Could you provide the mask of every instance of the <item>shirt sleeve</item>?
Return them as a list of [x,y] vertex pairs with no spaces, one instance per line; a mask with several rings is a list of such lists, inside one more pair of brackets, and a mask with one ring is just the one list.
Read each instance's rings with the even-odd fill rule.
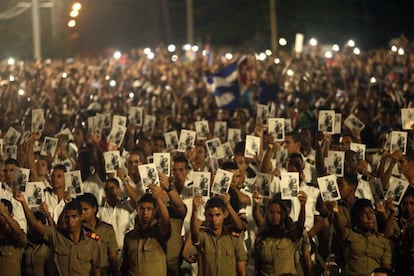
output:
[[235,253],[236,261],[238,262],[242,261],[246,261],[247,259],[247,255],[246,251],[242,237],[242,235],[240,235],[237,239],[237,241],[235,247]]

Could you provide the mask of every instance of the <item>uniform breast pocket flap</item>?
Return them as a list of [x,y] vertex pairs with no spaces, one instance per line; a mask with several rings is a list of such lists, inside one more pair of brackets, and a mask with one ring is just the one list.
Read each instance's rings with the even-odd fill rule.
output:
[[156,241],[149,241],[144,244],[143,248],[145,260],[146,262],[150,262],[157,261],[160,259],[160,255],[162,251],[161,247],[158,245]]
[[276,246],[274,246],[272,250],[274,255],[278,256],[278,258],[283,259],[291,257],[293,258],[293,253],[294,253],[291,249],[292,242],[290,240],[286,239],[283,239],[279,242],[278,242]]

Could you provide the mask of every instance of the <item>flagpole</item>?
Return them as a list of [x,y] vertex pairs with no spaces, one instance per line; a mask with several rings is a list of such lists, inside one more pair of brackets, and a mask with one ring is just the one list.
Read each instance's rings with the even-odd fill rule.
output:
[[34,59],[40,59],[42,58],[41,47],[41,32],[40,23],[39,4],[39,0],[32,0],[32,14],[33,34]]
[[270,20],[270,39],[272,52],[275,54],[277,54],[278,49],[277,40],[277,29],[276,10],[276,0],[269,0]]
[[187,25],[187,42],[191,44],[195,43],[194,42],[194,28],[193,9],[193,0],[186,0],[186,7]]

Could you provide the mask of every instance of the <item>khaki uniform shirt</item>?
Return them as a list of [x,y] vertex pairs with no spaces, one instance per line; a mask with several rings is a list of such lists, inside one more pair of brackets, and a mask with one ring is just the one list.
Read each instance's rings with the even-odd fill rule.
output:
[[375,268],[381,267],[382,264],[391,264],[391,249],[389,240],[384,237],[377,234],[371,234],[367,236],[355,230],[347,229],[346,238],[344,239],[345,255],[345,261],[347,265],[347,275],[370,275]]
[[22,267],[23,275],[52,275],[55,270],[53,260],[53,252],[51,248],[44,242],[38,243],[33,243],[29,241],[25,247],[23,256]]
[[212,276],[216,275],[219,276],[223,275],[228,276],[237,275],[237,262],[246,261],[247,257],[242,235],[235,233],[224,233],[220,236],[215,236],[213,232],[203,228],[200,232],[200,238],[199,245],[197,245],[197,249],[199,258],[198,267],[198,276]]
[[21,275],[21,264],[22,256],[25,245],[25,243],[21,243],[17,241],[8,239],[2,239],[0,242],[0,275]]
[[43,237],[51,246],[54,250],[55,255],[54,259],[57,269],[59,275],[64,276],[75,276],[80,275],[89,276],[90,272],[93,267],[100,267],[101,263],[101,258],[99,237],[94,232],[86,231],[83,227],[81,230],[81,237],[79,241],[75,243],[73,242],[62,233],[53,227],[45,226],[45,232]]
[[260,267],[254,268],[259,272],[264,275],[277,275],[290,273],[296,275],[297,273],[295,263],[295,255],[299,242],[302,242],[302,240],[295,242],[290,239],[286,238],[280,238],[264,237],[266,238],[257,237],[255,244],[255,256],[256,264],[259,264]]
[[157,224],[155,224],[147,230],[141,230],[140,228],[136,228],[127,233],[124,241],[122,270],[123,274],[121,275],[135,275],[144,276],[161,275],[159,276],[167,275],[167,260],[165,248],[166,241],[160,240],[159,228]]

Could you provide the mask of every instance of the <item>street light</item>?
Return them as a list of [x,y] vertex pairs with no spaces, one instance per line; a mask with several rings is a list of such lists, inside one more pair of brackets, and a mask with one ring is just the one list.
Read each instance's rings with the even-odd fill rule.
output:
[[76,21],[73,19],[72,19],[68,21],[67,26],[70,28],[74,28],[76,25]]
[[73,10],[77,10],[77,11],[81,10],[82,6],[79,2],[77,2],[73,4],[72,7]]
[[74,18],[78,16],[79,15],[79,11],[77,10],[72,10],[70,13],[70,17]]

